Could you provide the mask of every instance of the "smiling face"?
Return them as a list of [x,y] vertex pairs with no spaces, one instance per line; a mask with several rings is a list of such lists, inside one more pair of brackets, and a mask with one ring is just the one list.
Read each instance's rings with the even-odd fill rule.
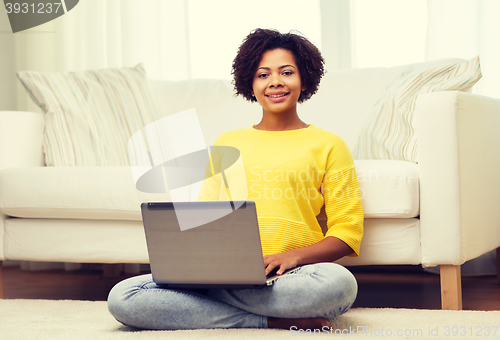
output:
[[303,89],[302,87],[300,75],[293,53],[287,50],[281,49],[273,49],[264,53],[254,76],[253,85],[253,94],[263,109],[264,114],[272,113],[273,114],[296,114],[297,101]]

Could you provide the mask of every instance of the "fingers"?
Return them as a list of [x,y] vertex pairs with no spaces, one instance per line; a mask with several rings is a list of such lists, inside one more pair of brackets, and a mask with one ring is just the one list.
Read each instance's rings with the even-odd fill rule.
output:
[[279,267],[281,268],[277,271],[277,275],[282,275],[288,268],[283,264]]
[[270,264],[266,266],[265,271],[266,276],[278,267],[278,266],[274,264]]
[[280,266],[280,263],[274,256],[270,255],[264,257],[265,272],[266,276],[278,267]]
[[267,264],[266,269],[266,275],[267,275],[277,268],[278,268],[276,274],[279,275],[283,274],[283,272],[292,267],[291,267],[284,263],[282,263],[278,261],[274,261]]
[[267,275],[274,270],[278,268],[276,275],[281,275],[287,270],[296,267],[298,264],[296,259],[293,254],[287,253],[283,253],[279,254],[268,255],[264,256],[264,262],[266,270],[266,275]]
[[271,261],[272,263],[271,256],[267,255],[263,257],[264,261],[264,265],[267,267],[268,266]]

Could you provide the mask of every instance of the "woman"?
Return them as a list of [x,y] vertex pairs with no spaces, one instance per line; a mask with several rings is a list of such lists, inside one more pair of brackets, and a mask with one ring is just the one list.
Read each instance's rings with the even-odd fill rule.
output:
[[[331,262],[346,256],[357,256],[363,232],[363,216],[358,186],[351,153],[342,139],[335,134],[303,122],[297,114],[297,104],[310,98],[317,91],[323,72],[323,60],[317,48],[305,38],[292,33],[284,34],[271,30],[257,29],[246,37],[233,63],[234,82],[236,93],[251,101],[256,101],[262,106],[262,120],[252,127],[224,133],[217,140],[215,144],[235,147],[240,151],[247,179],[247,198],[256,202],[266,274],[274,270],[281,276],[272,286],[258,289],[216,289],[198,291],[162,289],[155,285],[150,274],[125,280],[113,288],[108,299],[109,310],[118,321],[134,327],[152,329],[178,329],[251,327],[291,329],[304,329],[330,327],[329,320],[347,311],[354,301],[357,293],[357,284],[353,275],[345,268]],[[316,218],[324,204],[328,220],[328,231],[323,234]]]

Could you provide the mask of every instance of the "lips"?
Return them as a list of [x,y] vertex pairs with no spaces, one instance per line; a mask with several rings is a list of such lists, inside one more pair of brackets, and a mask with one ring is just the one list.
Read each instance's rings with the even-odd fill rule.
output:
[[291,93],[289,92],[271,92],[264,95],[270,100],[274,102],[278,102],[283,100]]

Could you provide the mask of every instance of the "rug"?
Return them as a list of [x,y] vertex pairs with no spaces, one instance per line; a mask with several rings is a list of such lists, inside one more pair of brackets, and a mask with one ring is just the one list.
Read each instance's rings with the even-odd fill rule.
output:
[[93,340],[110,339],[178,339],[182,340],[201,339],[236,339],[240,340],[261,339],[277,340],[275,339],[317,338],[323,339],[353,336],[357,339],[500,339],[500,311],[452,311],[430,310],[354,308],[333,321],[334,329],[325,329],[306,332],[293,329],[289,330],[254,329],[219,329],[176,331],[140,331],[124,326],[115,320],[108,312],[106,302],[102,301],[41,300],[7,300],[0,300],[0,339],[89,339]]

